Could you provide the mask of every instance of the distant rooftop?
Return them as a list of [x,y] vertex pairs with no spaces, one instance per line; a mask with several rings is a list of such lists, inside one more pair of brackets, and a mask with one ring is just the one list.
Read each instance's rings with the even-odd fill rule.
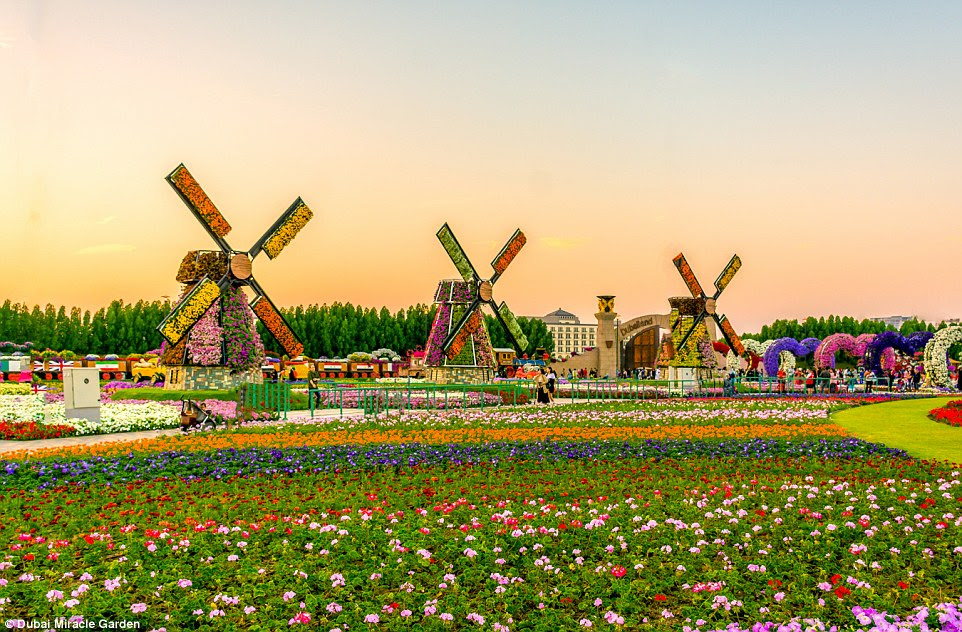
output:
[[580,319],[575,315],[562,309],[560,307],[555,311],[547,314],[541,319],[547,324],[580,324]]

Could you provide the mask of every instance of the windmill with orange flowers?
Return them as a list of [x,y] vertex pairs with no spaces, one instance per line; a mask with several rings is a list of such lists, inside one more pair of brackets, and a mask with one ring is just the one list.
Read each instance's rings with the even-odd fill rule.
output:
[[[290,357],[299,356],[303,350],[303,345],[254,276],[251,263],[263,251],[272,261],[282,252],[314,215],[299,196],[289,207],[247,251],[234,250],[225,239],[232,228],[185,166],[181,164],[165,178],[204,228],[219,249],[188,252],[178,269],[177,280],[186,285],[183,296],[157,328],[169,345],[163,361],[167,365],[188,363],[186,343],[194,328],[216,303],[242,302],[240,320],[249,317],[250,328],[254,326],[252,311]],[[221,365],[226,360],[229,341],[222,340]],[[240,288],[247,286],[255,296],[249,303]],[[251,357],[249,369],[260,362]]]

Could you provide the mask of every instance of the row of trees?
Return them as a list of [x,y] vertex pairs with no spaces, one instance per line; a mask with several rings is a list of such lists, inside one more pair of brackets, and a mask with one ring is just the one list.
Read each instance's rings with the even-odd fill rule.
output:
[[[159,348],[163,338],[155,328],[170,311],[170,304],[162,301],[128,303],[118,300],[92,313],[78,308],[56,307],[49,304],[44,309],[6,300],[0,307],[0,340],[17,343],[34,342],[34,349],[70,350],[80,354],[124,354],[142,353]],[[344,357],[353,352],[389,348],[402,354],[425,344],[437,307],[420,304],[392,313],[384,306],[380,310],[344,303],[335,303],[330,305],[297,306],[280,310],[305,345],[305,354],[314,357]],[[528,354],[537,348],[554,349],[550,334],[542,321],[520,317],[519,322],[529,341]],[[509,347],[505,334],[493,317],[485,316],[494,346]],[[278,348],[273,339],[262,325],[257,326],[268,350]]]
[[[344,357],[355,351],[372,351],[379,348],[395,349],[402,355],[425,344],[436,314],[436,305],[419,304],[392,314],[385,306],[380,309],[356,307],[349,303],[336,303],[329,305],[314,305],[282,308],[281,312],[305,346],[305,354],[311,357]],[[549,352],[553,351],[554,345],[546,325],[540,319],[519,317],[518,321],[529,342],[525,352],[531,355],[535,349],[543,348]],[[498,347],[511,347],[504,330],[492,315],[484,315],[493,346]],[[259,325],[259,332],[267,348],[271,349],[273,340],[263,326]]]
[[[852,317],[832,315],[828,317],[808,317],[804,321],[792,320],[776,320],[770,325],[763,326],[758,334],[743,334],[743,338],[755,339],[761,341],[786,337],[791,337],[800,340],[810,337],[822,339],[834,333],[845,333],[855,336],[868,333],[873,333],[877,334],[887,330],[895,330],[895,328],[874,320],[865,319],[858,321]],[[903,324],[898,330],[903,336],[920,331],[926,331],[935,332],[945,324],[939,326],[915,319],[911,319]]]
[[100,355],[111,353],[121,354],[142,353],[159,347],[162,339],[156,327],[170,310],[169,304],[162,301],[139,301],[131,305],[115,299],[108,307],[92,312],[75,307],[69,308],[48,304],[44,309],[6,300],[0,308],[0,341],[19,343],[30,341],[34,343],[34,349],[38,351],[48,348],[56,350],[70,350],[80,354],[93,353]]

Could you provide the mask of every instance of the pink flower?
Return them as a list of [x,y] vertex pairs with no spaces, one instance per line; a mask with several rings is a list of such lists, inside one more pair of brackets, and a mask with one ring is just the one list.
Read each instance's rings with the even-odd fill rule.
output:
[[624,625],[624,618],[616,613],[612,611],[608,611],[604,616],[605,620],[610,624],[615,625]]
[[192,586],[192,584],[191,580],[185,579],[180,579],[177,583],[178,586],[185,589]]
[[288,625],[292,626],[296,624],[305,624],[310,623],[311,619],[311,615],[307,612],[301,611],[296,616],[292,618],[288,621]]
[[282,597],[285,602],[287,602],[293,599],[296,595],[296,593],[292,591],[289,591],[284,593]]
[[623,577],[627,571],[625,567],[620,565],[612,567],[611,573],[614,577],[619,578]]
[[326,610],[331,613],[334,614],[342,611],[342,606],[341,606],[335,602],[331,602],[326,606]]
[[379,616],[376,614],[369,614],[365,616],[364,623],[375,624],[379,623]]
[[776,602],[781,602],[785,597],[785,593],[783,592],[779,592],[774,594],[774,598]]
[[143,612],[147,610],[147,605],[144,603],[135,603],[130,606],[131,612],[134,613],[139,613]]

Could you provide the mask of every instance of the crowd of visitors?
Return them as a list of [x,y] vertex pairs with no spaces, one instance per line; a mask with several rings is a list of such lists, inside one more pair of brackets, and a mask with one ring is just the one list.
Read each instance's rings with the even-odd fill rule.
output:
[[[879,388],[895,391],[914,391],[919,389],[924,379],[924,374],[920,366],[912,367],[901,370],[883,372],[877,375],[870,369],[860,366],[856,368],[834,369],[824,368],[817,372],[813,369],[788,369],[780,368],[776,377],[778,391],[783,392],[790,389],[794,392],[803,391],[810,393],[829,393],[862,391],[870,393]],[[757,370],[740,370],[737,375],[749,381],[753,379],[766,380]]]

